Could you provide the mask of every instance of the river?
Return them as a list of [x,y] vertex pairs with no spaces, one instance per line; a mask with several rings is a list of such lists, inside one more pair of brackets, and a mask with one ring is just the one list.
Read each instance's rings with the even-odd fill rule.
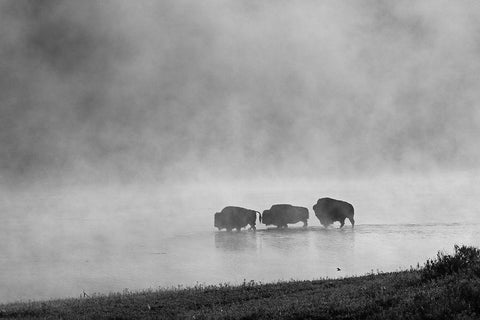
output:
[[[83,294],[118,292],[171,287],[226,283],[237,284],[247,281],[266,282],[295,279],[314,279],[343,277],[381,271],[385,272],[406,269],[435,256],[439,249],[451,254],[454,244],[480,245],[479,223],[476,219],[475,201],[444,200],[444,195],[429,191],[409,203],[409,190],[401,203],[394,206],[391,199],[398,198],[398,193],[379,199],[362,197],[354,192],[344,191],[343,198],[352,200],[356,207],[356,224],[353,230],[347,220],[344,229],[338,229],[338,224],[326,229],[321,226],[311,210],[308,228],[302,228],[302,222],[280,231],[260,224],[257,231],[225,232],[213,228],[213,213],[222,209],[220,203],[236,205],[232,200],[236,194],[218,197],[197,194],[195,205],[180,193],[141,197],[138,192],[112,201],[115,191],[88,196],[92,192],[57,194],[44,197],[3,198],[0,228],[0,302],[7,302],[68,297],[78,297]],[[308,200],[314,202],[315,198],[301,190],[297,193],[285,193],[276,198],[275,194],[258,193],[254,190],[240,198],[252,208],[267,208],[266,203],[276,203],[280,198],[295,204],[309,206]],[[446,214],[452,211],[456,213],[453,217]],[[470,199],[471,192],[464,197]]]

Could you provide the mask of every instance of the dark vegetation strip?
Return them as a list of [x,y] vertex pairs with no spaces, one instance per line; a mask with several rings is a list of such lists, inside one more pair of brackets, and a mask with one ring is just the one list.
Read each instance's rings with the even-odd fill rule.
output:
[[222,285],[214,286],[196,286],[191,288],[102,295],[81,299],[68,299],[39,302],[23,302],[0,305],[0,318],[91,319],[167,319],[175,318],[204,319],[480,319],[480,250],[474,247],[456,246],[453,255],[438,254],[436,259],[428,260],[423,267],[407,271],[377,274],[333,280],[296,281],[262,284],[247,282],[239,286]]

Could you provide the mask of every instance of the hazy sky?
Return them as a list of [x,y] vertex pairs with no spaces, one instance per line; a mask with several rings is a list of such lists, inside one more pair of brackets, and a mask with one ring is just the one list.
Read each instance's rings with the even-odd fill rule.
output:
[[5,0],[0,2],[0,177],[3,184],[48,180],[94,182],[117,181],[161,181],[211,178],[246,179],[257,177],[307,177],[371,175],[387,172],[451,171],[477,169],[479,162],[480,108],[480,4],[476,1],[192,1],[109,1]]

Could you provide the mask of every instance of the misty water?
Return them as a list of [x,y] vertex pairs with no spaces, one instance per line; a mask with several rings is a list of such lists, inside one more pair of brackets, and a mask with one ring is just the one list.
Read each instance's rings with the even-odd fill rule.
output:
[[[452,252],[454,244],[479,245],[480,153],[480,79],[480,6],[464,1],[402,1],[148,1],[38,1],[0,0],[0,53],[2,57],[0,85],[0,301],[56,298],[172,286],[337,277],[408,268],[435,256],[438,250]],[[257,232],[225,233],[213,229],[213,214],[229,204],[262,211],[277,203],[289,203],[310,208],[309,228],[294,225],[287,230],[268,230],[261,224]],[[356,227],[322,229],[311,208],[320,196],[346,200],[355,206]]]
[[[368,189],[354,183],[338,185],[330,182],[328,191],[355,204],[357,224],[353,230],[348,222],[342,230],[337,224],[327,229],[322,227],[311,209],[316,194],[326,194],[325,186],[319,185],[301,187],[297,185],[278,188],[245,190],[244,186],[228,189],[212,186],[195,190],[138,190],[120,191],[116,189],[93,191],[91,189],[51,193],[39,192],[22,196],[10,195],[3,198],[0,228],[0,302],[65,297],[78,297],[84,292],[88,294],[142,290],[170,287],[225,283],[240,284],[246,281],[268,282],[280,280],[332,278],[366,274],[371,272],[403,270],[434,257],[439,249],[451,253],[455,244],[480,245],[480,239],[475,200],[476,192],[463,183],[450,184],[442,188],[423,183],[397,186],[383,185]],[[282,231],[259,224],[257,231],[225,232],[213,228],[213,214],[227,204],[243,204],[247,207],[262,210],[283,199],[287,202],[310,207],[309,227],[303,229],[301,222]],[[457,193],[446,198],[453,187]]]

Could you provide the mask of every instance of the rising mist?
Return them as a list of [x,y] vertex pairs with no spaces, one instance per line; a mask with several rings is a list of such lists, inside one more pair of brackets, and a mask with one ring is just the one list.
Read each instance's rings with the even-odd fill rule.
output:
[[[459,240],[478,246],[478,220],[480,138],[480,3],[473,1],[286,1],[86,0],[5,0],[0,2],[0,275],[0,300],[31,299],[139,288],[180,283],[235,281],[249,277],[268,280],[337,275],[337,266],[355,275],[380,266],[392,271],[406,261],[416,263]],[[291,228],[290,236],[260,227],[258,232],[224,233],[213,231],[213,214],[230,204],[262,211],[275,203],[290,203],[310,208],[309,229]],[[322,229],[311,208],[318,198],[326,196],[347,200],[355,206],[356,229]],[[286,265],[284,257],[298,255]]]
[[4,185],[29,184],[41,181],[77,183],[159,183],[179,181],[274,179],[374,176],[386,173],[416,174],[472,170],[478,167],[479,150],[476,140],[480,133],[478,103],[480,98],[479,5],[472,1],[458,3],[426,1],[420,3],[371,1],[356,4],[347,2],[281,1],[265,4],[248,1],[141,1],[15,1],[2,1],[0,8],[0,48],[2,77],[0,81],[0,176]]

